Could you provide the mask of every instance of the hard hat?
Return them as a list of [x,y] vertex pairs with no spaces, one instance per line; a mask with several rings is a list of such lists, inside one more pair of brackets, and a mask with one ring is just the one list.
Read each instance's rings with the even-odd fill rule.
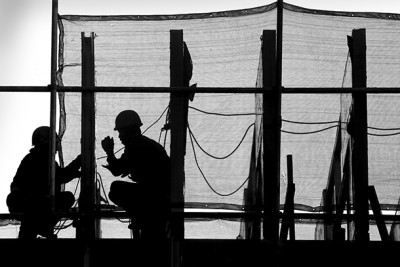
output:
[[35,130],[32,135],[32,145],[35,146],[40,144],[46,142],[50,141],[50,127],[46,126],[41,126],[36,129]]
[[143,125],[141,120],[139,116],[135,111],[131,110],[127,110],[120,112],[117,116],[115,122],[115,126],[114,130],[118,130],[124,127],[129,126],[137,126],[139,127]]

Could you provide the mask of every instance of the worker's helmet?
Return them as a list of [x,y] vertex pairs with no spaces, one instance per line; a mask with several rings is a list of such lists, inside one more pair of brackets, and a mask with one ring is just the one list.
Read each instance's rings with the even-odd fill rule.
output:
[[46,126],[41,126],[36,129],[35,130],[32,135],[32,145],[35,146],[41,144],[45,142],[49,142],[50,140],[50,127]]
[[117,116],[115,122],[115,126],[114,130],[118,130],[127,126],[137,126],[139,127],[143,125],[141,120],[139,116],[135,111],[131,110],[127,110],[120,112]]

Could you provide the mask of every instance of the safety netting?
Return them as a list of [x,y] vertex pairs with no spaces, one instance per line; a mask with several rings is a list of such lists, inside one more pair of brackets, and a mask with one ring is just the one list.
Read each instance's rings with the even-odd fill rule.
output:
[[[277,30],[277,13],[276,2],[268,5],[250,9],[198,14],[133,16],[99,16],[59,15],[59,60],[58,83],[64,86],[81,86],[81,33],[95,33],[95,86],[118,87],[170,87],[170,30],[183,30],[183,38],[190,52],[193,63],[193,75],[190,83],[202,87],[260,87],[260,55],[262,30]],[[245,192],[249,186],[258,191],[255,172],[261,157],[262,130],[260,113],[262,109],[261,94],[245,94],[197,93],[189,103],[188,124],[185,164],[185,208],[216,209],[244,212]],[[397,87],[400,83],[400,49],[399,42],[400,14],[339,12],[312,10],[284,3],[282,49],[282,86],[287,87],[351,87],[347,40],[353,29],[365,28],[367,49],[367,87]],[[346,114],[351,105],[351,96],[336,94],[295,94],[282,94],[282,113],[280,203],[284,205],[287,185],[286,155],[293,155],[293,170],[295,187],[295,210],[318,212],[323,210],[321,200],[322,192],[326,187],[339,121],[346,122]],[[399,198],[400,184],[397,180],[400,169],[398,132],[400,124],[397,107],[400,100],[397,94],[368,94],[368,122],[369,184],[375,186],[380,203],[395,212]],[[170,96],[166,93],[96,93],[96,142],[97,174],[101,195],[107,200],[110,183],[116,179],[101,166],[107,163],[99,141],[110,134],[116,141],[116,151],[120,148],[117,133],[113,131],[115,117],[121,110],[134,109],[139,113],[143,121],[142,129],[145,135],[163,144],[169,154],[170,149],[169,132],[164,128]],[[60,93],[60,135],[62,139],[62,160],[68,164],[81,151],[81,93],[68,92]],[[205,220],[186,223],[186,237],[235,238],[239,235],[240,221]],[[74,192],[79,196],[79,185],[71,183],[66,188]],[[303,234],[306,239],[315,237],[313,230]]]

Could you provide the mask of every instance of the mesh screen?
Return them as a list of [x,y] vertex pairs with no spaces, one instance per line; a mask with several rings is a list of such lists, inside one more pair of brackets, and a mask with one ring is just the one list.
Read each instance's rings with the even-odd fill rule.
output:
[[[60,56],[59,83],[68,86],[81,86],[81,32],[96,34],[95,45],[96,86],[169,86],[169,30],[182,28],[194,65],[191,84],[196,83],[200,87],[253,87],[260,84],[259,73],[260,36],[263,30],[276,28],[276,3],[252,9],[214,13],[162,16],[76,16],[68,15],[59,17],[60,37]],[[367,87],[394,87],[400,84],[400,54],[399,15],[393,14],[332,12],[305,9],[284,3],[283,22],[283,56],[282,80],[285,87],[351,87],[351,69],[348,62],[347,36],[356,28],[366,28],[367,58]],[[259,97],[249,94],[196,94],[190,105],[188,119],[193,138],[187,138],[185,200],[187,206],[240,209],[243,202],[245,183],[249,173],[253,140],[261,140],[260,123],[255,114],[262,104]],[[282,98],[281,189],[281,204],[286,194],[286,155],[293,154],[294,181],[296,185],[295,204],[298,209],[313,211],[320,209],[322,191],[326,185],[336,134],[337,120],[346,121],[351,102],[349,95],[329,94],[284,94]],[[400,119],[396,111],[399,95],[368,95],[369,153],[369,183],[375,186],[381,204],[396,205],[398,201],[399,144],[397,133]],[[144,93],[140,94],[96,93],[96,152],[98,172],[104,182],[107,193],[110,182],[114,180],[101,166],[105,161],[100,142],[103,137],[111,135],[118,140],[113,128],[115,116],[124,109],[135,109],[142,117],[144,130],[158,120],[145,134],[150,137],[163,143],[169,152],[169,139],[161,129],[165,121],[165,110],[169,101],[169,94]],[[64,160],[69,163],[80,151],[80,94],[66,92],[65,97],[65,110],[66,130],[62,140]],[[227,159],[216,159],[200,150],[199,145],[209,154],[220,158],[231,153],[240,142],[239,148]],[[255,122],[256,127],[249,130]]]

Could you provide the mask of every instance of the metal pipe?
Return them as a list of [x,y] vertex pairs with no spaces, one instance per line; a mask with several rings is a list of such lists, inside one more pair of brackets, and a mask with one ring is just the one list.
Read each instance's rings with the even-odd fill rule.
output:
[[57,96],[56,85],[57,58],[57,30],[58,8],[58,0],[52,0],[52,13],[51,46],[51,83],[50,90],[51,88],[50,99],[50,119],[51,139],[50,148],[49,155],[50,153],[49,176],[50,191],[49,193],[51,202],[51,206],[53,213],[55,209],[55,165],[56,143],[56,100]]
[[[101,86],[92,87],[70,86],[53,86],[0,86],[0,92],[11,92],[20,93],[27,92],[50,93],[53,88],[58,92],[78,92],[89,91],[103,93],[165,93],[176,92],[199,93],[231,93],[248,94],[261,93],[265,91],[271,91],[276,87],[263,87],[263,89],[251,87],[172,87],[123,87]],[[356,92],[364,92],[368,94],[396,94],[400,93],[400,87],[321,87],[281,87],[282,94],[348,94]]]

